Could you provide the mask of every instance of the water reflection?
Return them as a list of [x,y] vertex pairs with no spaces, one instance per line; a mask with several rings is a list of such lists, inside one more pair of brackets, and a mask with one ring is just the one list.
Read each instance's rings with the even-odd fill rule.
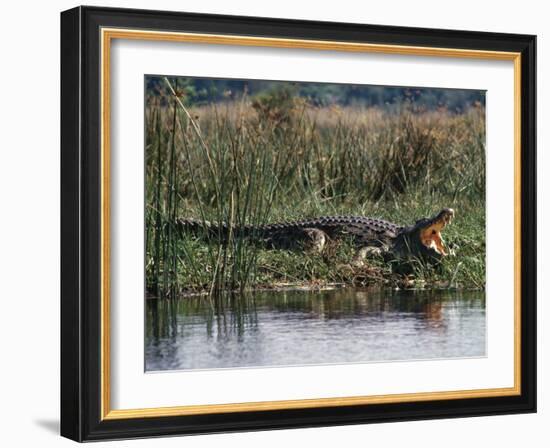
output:
[[485,299],[483,291],[408,291],[340,289],[320,292],[299,291],[257,292],[239,296],[228,294],[216,299],[205,297],[187,297],[173,301],[148,300],[146,320],[146,370],[196,369],[336,363],[485,356]]

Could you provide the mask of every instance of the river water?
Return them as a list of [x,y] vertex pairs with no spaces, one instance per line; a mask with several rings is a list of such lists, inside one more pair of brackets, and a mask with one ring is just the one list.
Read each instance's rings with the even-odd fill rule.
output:
[[184,369],[204,369],[350,363],[486,356],[485,291],[449,291],[371,290],[346,288],[319,292],[299,291],[256,292],[244,295],[226,295],[215,300],[208,297],[186,297],[176,300],[146,300],[145,369],[149,371]]

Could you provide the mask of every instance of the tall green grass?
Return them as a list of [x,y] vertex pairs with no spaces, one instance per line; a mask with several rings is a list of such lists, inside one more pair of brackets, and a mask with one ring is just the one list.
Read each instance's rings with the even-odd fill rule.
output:
[[[325,255],[283,251],[269,251],[230,230],[245,224],[259,224],[330,214],[351,214],[376,216],[400,223],[412,223],[445,207],[457,209],[457,220],[444,234],[460,247],[458,256],[435,270],[419,267],[414,281],[470,287],[483,287],[485,271],[485,110],[478,106],[458,115],[445,111],[417,113],[404,105],[401,109],[388,111],[377,108],[315,107],[303,99],[273,94],[250,99],[245,94],[238,100],[198,107],[189,107],[177,86],[177,80],[165,79],[170,94],[164,97],[148,97],[146,108],[146,277],[148,292],[159,297],[170,297],[185,291],[196,290],[213,292],[290,283],[297,284],[352,283],[356,281],[386,284],[410,279],[397,279],[389,266],[375,261],[359,270],[348,267],[353,248],[346,242],[334,242]],[[191,217],[203,221],[227,222],[230,236],[205,232],[202,237],[181,234],[175,226],[176,217]]]

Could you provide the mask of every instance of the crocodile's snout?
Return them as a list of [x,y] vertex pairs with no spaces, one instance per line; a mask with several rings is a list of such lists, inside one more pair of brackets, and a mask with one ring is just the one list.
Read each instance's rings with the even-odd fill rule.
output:
[[441,235],[442,230],[449,224],[451,223],[455,215],[455,211],[451,208],[443,208],[437,215],[432,218],[428,219],[424,222],[420,222],[417,224],[420,228],[420,242],[427,248],[433,250],[442,256],[446,256],[447,254],[444,241]]

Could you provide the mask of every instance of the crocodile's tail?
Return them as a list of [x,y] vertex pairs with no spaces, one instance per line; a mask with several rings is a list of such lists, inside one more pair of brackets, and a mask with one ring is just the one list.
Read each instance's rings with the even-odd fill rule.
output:
[[177,226],[180,232],[190,233],[203,238],[210,238],[227,243],[231,237],[241,239],[245,238],[256,243],[262,244],[272,248],[282,248],[289,249],[297,247],[308,247],[320,251],[325,244],[328,235],[324,230],[330,230],[329,227],[316,228],[325,221],[319,219],[306,221],[283,222],[270,224],[258,225],[229,226],[226,222],[216,223],[190,218],[182,218],[177,221]]
[[[181,218],[177,220],[177,229],[183,233],[190,233],[202,237],[207,237],[215,239],[227,240],[231,235],[236,238],[248,238],[275,246],[284,246],[288,244],[290,240],[299,240],[308,236],[308,229],[319,226],[323,221],[317,220],[313,220],[273,223],[269,224],[255,225],[230,226],[225,222],[215,223],[204,220],[189,218]],[[330,230],[323,227],[320,230]]]

